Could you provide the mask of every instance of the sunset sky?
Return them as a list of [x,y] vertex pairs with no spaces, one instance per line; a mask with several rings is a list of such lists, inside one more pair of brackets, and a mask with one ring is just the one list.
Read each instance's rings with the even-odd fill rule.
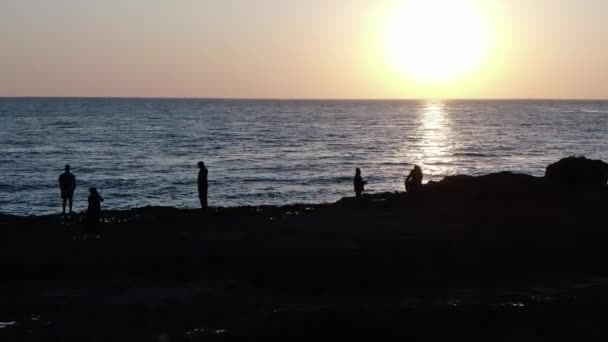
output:
[[432,0],[423,6],[419,0],[103,0],[1,0],[0,5],[0,96],[213,97],[250,98],[608,98],[608,0]]

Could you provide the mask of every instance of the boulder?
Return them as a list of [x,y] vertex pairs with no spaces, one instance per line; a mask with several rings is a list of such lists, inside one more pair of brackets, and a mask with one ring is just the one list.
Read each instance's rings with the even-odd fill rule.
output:
[[601,187],[605,186],[608,181],[608,164],[600,160],[593,160],[582,157],[568,157],[548,166],[546,169],[545,178],[560,184],[570,186],[578,186]]
[[506,202],[518,200],[524,193],[538,195],[542,194],[543,184],[542,178],[536,177],[530,175],[508,172],[495,173],[479,176],[458,175],[445,177],[444,179],[438,182],[429,182],[425,187],[425,191],[439,193],[442,197],[457,196],[451,200],[477,200],[504,201]]

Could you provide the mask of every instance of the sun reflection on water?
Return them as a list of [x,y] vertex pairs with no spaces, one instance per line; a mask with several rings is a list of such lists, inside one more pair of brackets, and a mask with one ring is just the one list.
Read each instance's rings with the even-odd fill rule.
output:
[[419,111],[416,122],[416,142],[411,148],[411,153],[412,161],[421,166],[425,174],[425,180],[437,180],[451,173],[452,152],[451,151],[453,146],[450,116],[444,103],[435,101],[424,104]]

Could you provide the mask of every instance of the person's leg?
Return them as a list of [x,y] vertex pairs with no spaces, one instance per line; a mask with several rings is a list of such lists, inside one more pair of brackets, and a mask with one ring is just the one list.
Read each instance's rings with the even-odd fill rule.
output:
[[73,201],[73,197],[71,196],[68,197],[69,205],[69,212],[71,215],[72,211]]
[[208,192],[206,188],[204,189],[203,200],[202,207],[205,209],[209,208],[208,207]]
[[66,208],[66,203],[67,199],[66,197],[62,197],[62,214],[65,214]]

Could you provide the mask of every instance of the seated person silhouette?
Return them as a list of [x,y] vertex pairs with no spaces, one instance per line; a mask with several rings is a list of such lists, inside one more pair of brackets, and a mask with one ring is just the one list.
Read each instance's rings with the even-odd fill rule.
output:
[[413,169],[410,173],[405,180],[405,188],[408,193],[415,193],[419,192],[422,188],[423,173],[422,172],[421,168],[417,165],[415,165]]
[[361,176],[361,170],[358,168],[356,168],[356,172],[355,176],[353,180],[354,190],[357,198],[361,196],[364,190],[364,187],[367,183],[367,181],[364,181]]

